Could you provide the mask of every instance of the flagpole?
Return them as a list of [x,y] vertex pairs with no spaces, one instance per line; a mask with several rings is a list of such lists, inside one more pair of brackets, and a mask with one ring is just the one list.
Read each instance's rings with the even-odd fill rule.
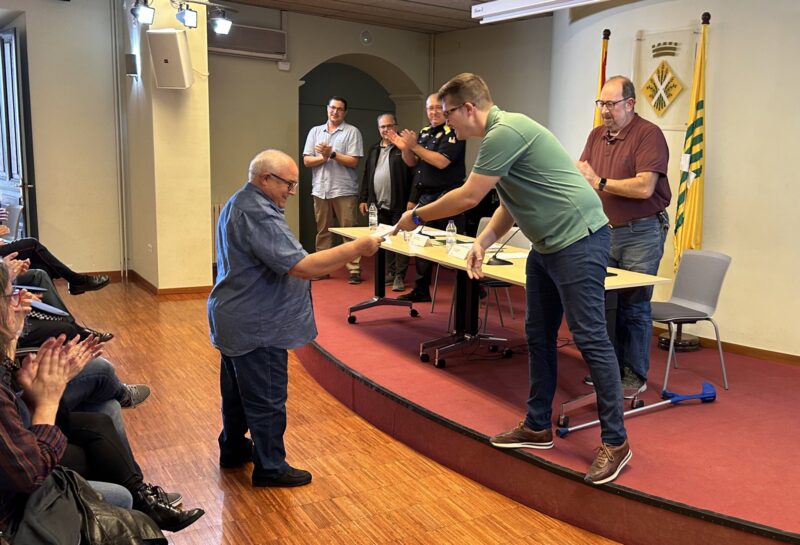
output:
[[[598,81],[596,99],[599,99],[602,88],[605,85],[606,75],[607,55],[608,45],[611,33],[610,29],[604,29],[602,35],[601,57],[598,77]],[[603,122],[599,107],[594,110],[593,128],[601,125]]]
[[[707,37],[707,32],[711,17],[709,11],[701,14],[701,35],[696,58],[689,118],[682,161],[681,175],[676,213],[674,270],[677,272],[683,251],[690,248],[699,249],[702,242],[703,186],[705,177],[705,128],[705,72]],[[699,350],[699,340],[695,335],[684,334],[679,323],[674,346],[676,351],[685,352]],[[668,332],[660,335],[658,341],[659,349],[668,350],[670,342]]]

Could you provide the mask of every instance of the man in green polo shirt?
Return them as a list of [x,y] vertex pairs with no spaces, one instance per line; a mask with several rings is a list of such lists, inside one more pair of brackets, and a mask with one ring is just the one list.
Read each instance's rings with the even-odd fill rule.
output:
[[426,221],[457,214],[475,206],[495,186],[502,202],[487,227],[476,240],[466,258],[470,278],[481,278],[485,250],[516,223],[533,244],[526,266],[526,330],[529,352],[530,393],[525,420],[516,427],[490,439],[493,445],[500,448],[553,448],[552,405],[557,379],[557,331],[565,314],[574,341],[587,363],[596,389],[602,444],[584,479],[594,485],[613,481],[632,456],[624,426],[619,366],[606,330],[604,285],[610,241],[608,222],[596,193],[588,186],[564,148],[546,128],[524,115],[502,111],[493,103],[486,83],[477,75],[466,73],[449,80],[439,91],[445,116],[460,138],[479,137],[482,141],[476,162],[465,184],[432,203],[405,213],[398,224],[398,229],[409,230]]

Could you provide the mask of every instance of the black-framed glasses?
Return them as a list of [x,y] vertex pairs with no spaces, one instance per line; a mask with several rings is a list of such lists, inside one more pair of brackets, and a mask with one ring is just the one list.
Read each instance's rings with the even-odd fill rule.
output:
[[267,173],[266,177],[272,177],[283,183],[287,184],[288,188],[290,192],[294,190],[298,184],[298,181],[291,181],[281,177],[273,173]]
[[332,111],[337,112],[342,112],[346,111],[346,108],[328,105],[327,107]]
[[466,103],[462,103],[461,105],[451,108],[443,110],[443,114],[445,118],[447,120],[452,113],[466,105]]
[[595,104],[598,109],[605,107],[610,110],[619,103],[627,100],[631,97],[627,97],[614,101],[609,101],[595,100]]
[[9,301],[9,304],[16,306],[20,303],[20,289],[14,288],[11,294],[3,294],[2,296]]

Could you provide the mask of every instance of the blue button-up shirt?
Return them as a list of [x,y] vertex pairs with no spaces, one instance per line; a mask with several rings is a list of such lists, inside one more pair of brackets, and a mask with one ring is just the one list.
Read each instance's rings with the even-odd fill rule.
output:
[[288,349],[300,346],[314,339],[317,334],[312,305],[310,282],[290,275],[288,271],[307,255],[285,221],[284,211],[255,185],[247,183],[232,196],[222,210],[217,228],[217,279],[209,297],[207,308],[212,344],[227,356],[240,356],[258,348],[270,347]]
[[[357,169],[345,167],[334,160],[330,160],[312,169],[312,196],[324,199],[332,199],[337,197],[357,195],[359,191],[357,176]],[[326,142],[330,144],[335,152],[354,157],[363,157],[363,145],[361,132],[355,126],[342,122],[332,133],[328,133],[326,124],[314,127],[309,131],[303,151],[304,156],[316,156],[315,146],[319,143]]]

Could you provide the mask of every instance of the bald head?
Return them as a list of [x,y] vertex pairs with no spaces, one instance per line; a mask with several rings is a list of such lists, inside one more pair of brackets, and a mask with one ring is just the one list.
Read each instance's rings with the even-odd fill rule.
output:
[[250,163],[248,171],[248,179],[250,183],[256,183],[259,178],[269,173],[281,172],[287,168],[296,167],[293,159],[287,154],[279,150],[273,149],[268,149],[261,152],[254,157]]

